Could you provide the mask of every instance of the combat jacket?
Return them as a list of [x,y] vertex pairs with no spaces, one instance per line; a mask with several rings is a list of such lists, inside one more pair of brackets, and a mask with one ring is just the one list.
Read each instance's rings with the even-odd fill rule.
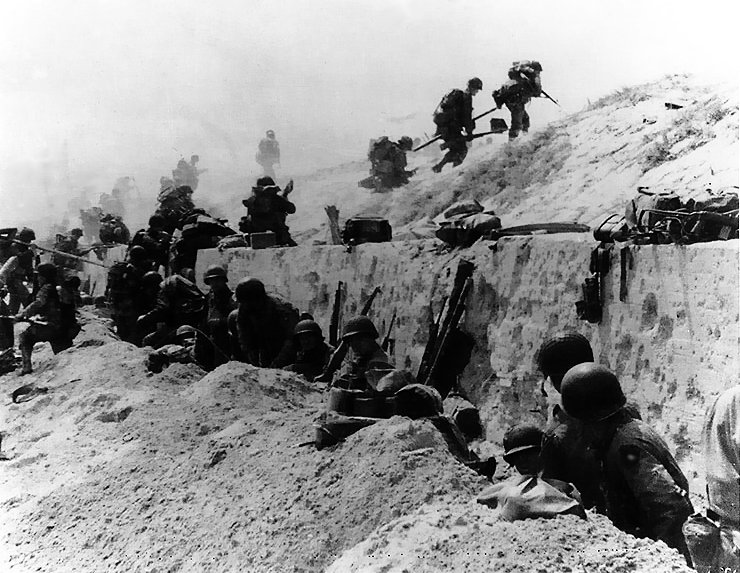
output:
[[662,541],[687,555],[685,540],[681,528],[686,519],[693,511],[688,495],[688,482],[665,443],[649,426],[638,420],[630,419],[628,414],[623,414],[602,457],[607,515],[618,528],[633,535]]
[[39,316],[44,321],[48,323],[49,327],[56,329],[61,328],[61,313],[59,297],[55,286],[47,283],[40,288],[36,295],[34,300],[22,311],[21,315],[28,318],[35,316]]
[[359,355],[355,355],[352,360],[345,365],[335,385],[339,387],[354,389],[367,390],[374,389],[374,385],[378,380],[369,380],[367,374],[370,371],[376,371],[386,373],[390,370],[395,369],[386,353],[376,342],[376,348],[372,353],[363,356]]
[[186,324],[199,327],[204,317],[205,307],[205,296],[194,283],[179,275],[172,275],[163,281],[154,309],[145,315],[149,321],[164,322],[171,326],[177,326]]
[[232,339],[235,343],[234,349],[240,358],[253,365],[262,367],[281,368],[295,361],[295,346],[293,338],[293,333],[299,317],[298,310],[288,302],[283,300],[276,296],[267,296],[265,302],[257,312],[250,312],[242,305],[229,316],[230,320]]

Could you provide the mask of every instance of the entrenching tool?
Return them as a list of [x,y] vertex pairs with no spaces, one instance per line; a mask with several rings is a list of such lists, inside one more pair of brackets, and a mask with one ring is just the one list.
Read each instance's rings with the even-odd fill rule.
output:
[[[443,136],[435,136],[435,137],[417,147],[412,149],[413,153],[414,152],[418,151],[426,147],[439,140]],[[474,117],[473,121],[477,120],[499,109],[498,107],[494,107]],[[474,134],[473,138],[478,135],[478,134]],[[487,135],[485,134],[479,134],[481,135]]]

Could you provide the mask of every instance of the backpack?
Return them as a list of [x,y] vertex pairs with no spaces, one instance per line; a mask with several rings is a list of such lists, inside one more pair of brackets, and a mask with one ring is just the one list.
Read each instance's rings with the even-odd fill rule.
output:
[[434,123],[439,126],[451,124],[460,109],[463,102],[464,94],[462,90],[457,89],[453,89],[444,96],[438,105],[434,113],[433,118]]
[[355,245],[370,242],[378,243],[391,241],[392,237],[392,231],[388,220],[379,217],[367,216],[359,216],[348,219],[342,232],[342,239],[345,244]]
[[132,282],[133,276],[132,269],[129,263],[122,261],[114,263],[108,272],[107,276],[106,293],[107,297],[110,302],[117,302],[125,298],[131,297],[134,293],[132,291]]
[[525,79],[532,97],[539,97],[541,94],[541,82],[540,75],[542,68],[538,61],[523,60],[514,62],[508,72],[508,77],[521,83]]

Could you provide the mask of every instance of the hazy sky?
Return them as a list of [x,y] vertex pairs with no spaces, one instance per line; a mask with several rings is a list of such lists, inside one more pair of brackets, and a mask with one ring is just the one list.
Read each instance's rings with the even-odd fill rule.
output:
[[[623,86],[657,79],[667,73],[697,73],[737,81],[736,3],[711,1],[529,1],[507,2],[432,0],[216,0],[4,1],[0,32],[0,224],[37,214],[41,203],[61,201],[59,194],[89,186],[96,193],[109,190],[117,176],[133,175],[149,194],[182,156],[199,153],[211,176],[226,179],[255,173],[254,148],[266,129],[275,129],[284,153],[283,171],[302,171],[363,157],[369,138],[383,133],[414,136],[433,131],[430,115],[442,94],[451,87],[462,87],[473,74],[482,77],[485,88],[474,104],[480,112],[493,106],[490,92],[505,79],[506,69],[513,59],[538,59],[543,64],[543,87],[561,101],[566,111],[576,111],[591,99]],[[562,112],[547,102],[536,101],[533,126]],[[400,124],[390,120],[414,115]]]

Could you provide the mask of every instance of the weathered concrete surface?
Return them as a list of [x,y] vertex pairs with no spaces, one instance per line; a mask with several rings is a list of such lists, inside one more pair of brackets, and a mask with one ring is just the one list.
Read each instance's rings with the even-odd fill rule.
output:
[[327,329],[337,280],[346,283],[345,318],[355,313],[376,284],[384,287],[370,314],[383,334],[394,310],[398,312],[394,353],[396,364],[416,370],[426,339],[429,320],[438,312],[442,297],[448,292],[460,257],[475,262],[474,286],[464,326],[479,343],[462,382],[482,409],[490,441],[499,441],[506,424],[520,420],[543,421],[538,406],[539,378],[533,364],[534,353],[546,335],[565,328],[575,328],[591,340],[599,360],[617,371],[628,395],[642,407],[644,419],[656,425],[675,449],[685,471],[692,480],[704,478],[698,443],[705,408],[716,394],[737,381],[740,348],[738,304],[738,241],[688,246],[633,246],[626,249],[623,275],[619,246],[612,254],[603,321],[595,326],[577,319],[574,305],[581,295],[580,284],[586,276],[593,242],[587,234],[504,239],[453,253],[440,252],[437,241],[397,242],[360,246],[349,253],[341,246],[313,246],[255,251],[240,249],[200,251],[197,269],[198,278],[209,264],[227,265],[232,285],[245,275],[262,278],[268,288],[290,300],[303,311],[309,311]]

